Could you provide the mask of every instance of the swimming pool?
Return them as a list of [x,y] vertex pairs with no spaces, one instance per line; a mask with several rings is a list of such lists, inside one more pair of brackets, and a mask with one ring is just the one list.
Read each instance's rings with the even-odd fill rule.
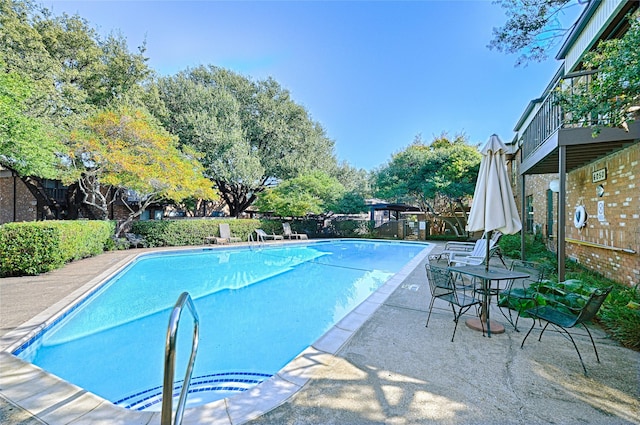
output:
[[[133,409],[159,409],[165,334],[169,311],[180,293],[186,290],[192,294],[201,318],[201,344],[196,362],[189,400],[191,406],[208,402],[240,392],[269,378],[316,340],[426,248],[427,244],[339,240],[335,242],[320,242],[253,249],[231,248],[168,253],[141,257],[107,282],[87,301],[82,303],[46,332],[13,353],[119,405]],[[181,336],[178,343],[177,377],[183,375],[188,350],[180,351],[180,347],[189,347],[190,342]],[[191,329],[183,325],[183,336],[190,337]]]

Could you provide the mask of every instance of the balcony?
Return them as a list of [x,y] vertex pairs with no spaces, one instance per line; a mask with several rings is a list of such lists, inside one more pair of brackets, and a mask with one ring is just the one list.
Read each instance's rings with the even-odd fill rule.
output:
[[606,126],[608,122],[606,117],[597,116],[583,117],[575,119],[564,112],[558,103],[557,90],[560,86],[574,88],[584,84],[588,84],[598,74],[594,71],[572,73],[566,76],[564,80],[558,82],[540,103],[537,112],[522,134],[521,139],[521,146],[522,162],[520,170],[521,174],[537,174],[558,173],[558,152],[560,146],[565,146],[567,150],[566,157],[566,171],[568,172],[585,165],[633,143],[640,137],[640,124],[638,120],[629,126],[629,131],[617,128],[603,127],[598,137],[593,137],[591,127],[595,124]]

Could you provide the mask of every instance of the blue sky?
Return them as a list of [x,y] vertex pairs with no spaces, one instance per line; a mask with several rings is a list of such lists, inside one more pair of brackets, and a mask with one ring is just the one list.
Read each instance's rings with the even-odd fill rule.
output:
[[448,1],[192,1],[86,1],[48,1],[41,3],[56,14],[76,13],[85,18],[103,35],[117,29],[125,36],[132,51],[146,39],[150,66],[162,75],[169,75],[200,64],[211,64],[231,69],[255,80],[271,76],[290,92],[296,102],[305,106],[314,120],[320,122],[334,141],[338,159],[359,168],[374,169],[387,163],[393,154],[406,148],[419,133],[428,142],[445,131],[451,136],[464,132],[472,144],[485,143],[493,132],[506,142],[514,138],[513,128],[530,100],[539,96],[560,65],[555,59],[516,68],[515,58],[486,48],[492,36],[492,28],[500,26],[507,20],[502,8],[488,0]]

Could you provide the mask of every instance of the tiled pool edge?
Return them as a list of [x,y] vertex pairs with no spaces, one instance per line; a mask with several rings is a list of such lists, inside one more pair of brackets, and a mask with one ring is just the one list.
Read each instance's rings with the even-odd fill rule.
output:
[[[136,412],[121,408],[85,390],[49,374],[41,369],[10,354],[26,337],[53,323],[63,313],[64,308],[95,289],[99,284],[118,272],[129,263],[145,253],[137,253],[120,261],[115,265],[14,331],[5,335],[15,342],[5,342],[4,336],[0,348],[0,393],[20,407],[49,424],[75,423],[106,424],[158,424],[161,418],[158,412]],[[259,385],[231,398],[216,401],[185,411],[183,424],[240,424],[256,418],[281,405],[303,387],[319,370],[329,367],[337,361],[335,355],[341,348],[426,257],[433,248],[430,244],[381,287],[331,329],[271,378]]]

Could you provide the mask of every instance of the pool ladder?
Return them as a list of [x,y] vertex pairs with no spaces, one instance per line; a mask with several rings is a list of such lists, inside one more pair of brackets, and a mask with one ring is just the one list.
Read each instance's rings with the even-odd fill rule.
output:
[[[188,292],[183,292],[178,299],[171,313],[168,326],[166,339],[162,401],[161,420],[161,425],[177,425],[181,424],[195,360],[198,346],[199,334],[199,318],[193,302]],[[182,311],[186,304],[193,317],[194,327],[192,342],[191,353],[174,418],[172,423],[172,408],[175,365],[176,341],[179,323]]]
[[248,234],[247,239],[250,249],[252,250],[254,246],[254,242],[255,242],[257,247],[259,248],[265,244],[265,240],[258,235],[256,233],[254,241],[254,232],[252,232]]

